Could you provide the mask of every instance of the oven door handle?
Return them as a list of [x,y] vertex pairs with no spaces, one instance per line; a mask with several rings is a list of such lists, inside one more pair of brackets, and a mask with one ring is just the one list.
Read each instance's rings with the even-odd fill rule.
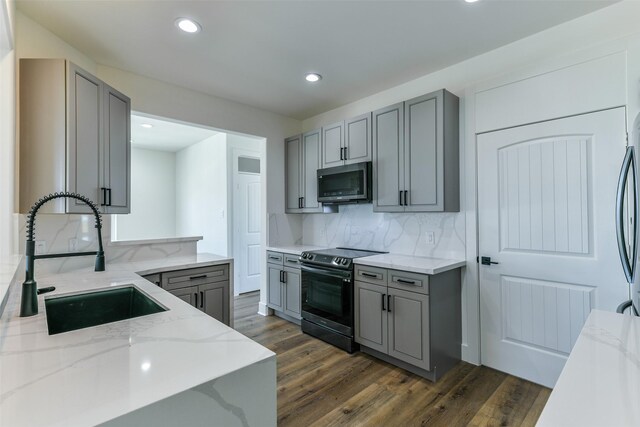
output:
[[351,272],[347,271],[340,271],[332,270],[321,268],[312,267],[305,265],[301,265],[301,271],[304,272],[321,275],[331,277],[343,279],[351,279]]

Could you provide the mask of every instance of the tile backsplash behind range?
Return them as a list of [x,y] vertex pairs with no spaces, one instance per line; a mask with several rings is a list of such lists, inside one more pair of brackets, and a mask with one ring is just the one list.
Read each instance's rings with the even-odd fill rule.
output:
[[[464,213],[374,213],[371,204],[364,205],[340,205],[340,212],[336,214],[307,214],[303,216],[302,231],[302,244],[335,247],[341,246],[390,252],[399,254],[445,258],[465,259],[465,220]],[[434,232],[435,244],[428,244],[426,232]]]

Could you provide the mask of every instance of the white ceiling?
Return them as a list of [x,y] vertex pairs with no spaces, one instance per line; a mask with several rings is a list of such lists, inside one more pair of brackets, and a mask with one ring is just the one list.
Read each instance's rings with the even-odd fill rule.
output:
[[[131,138],[133,147],[173,152],[179,151],[187,147],[219,133],[208,129],[147,117],[132,114],[131,121]],[[141,126],[143,124],[151,124],[153,128],[145,128]]]
[[[483,0],[469,5],[462,0],[401,1],[289,1],[93,0],[17,0],[18,9],[100,63],[300,119],[307,118],[445,67],[609,5],[615,1],[551,0]],[[202,24],[203,30],[195,35],[180,32],[173,23],[177,17],[190,17]],[[325,78],[314,86],[304,82],[303,75],[310,71],[319,72]]]

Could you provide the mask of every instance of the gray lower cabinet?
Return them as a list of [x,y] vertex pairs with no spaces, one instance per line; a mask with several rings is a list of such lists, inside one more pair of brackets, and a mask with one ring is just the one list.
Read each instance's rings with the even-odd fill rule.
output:
[[356,265],[356,279],[354,283],[355,301],[355,339],[361,346],[361,350],[374,355],[434,381],[457,363],[461,356],[461,331],[460,268],[431,276],[394,270],[390,270]]
[[285,140],[285,182],[286,186],[285,209],[286,213],[307,213],[322,212],[322,206],[317,200],[317,172],[321,164],[321,131],[318,129],[304,134],[291,137]]
[[284,254],[270,251],[267,254],[267,269],[268,273],[267,294],[267,305],[278,313],[282,313],[297,321],[301,320],[301,273],[297,255]]
[[372,160],[371,113],[367,113],[322,128],[322,168],[344,165]]
[[[22,58],[19,63],[20,85],[19,91],[20,141],[20,191],[19,210],[26,213],[35,201],[49,193],[69,191],[81,194],[98,204],[102,213],[126,214],[130,212],[130,99],[88,72],[63,59]],[[74,199],[62,200],[43,206],[43,213],[89,213],[89,208],[84,203]]]
[[229,267],[228,263],[214,266],[178,270],[141,276],[147,280],[155,284],[221,322],[230,325],[230,288]]
[[373,112],[373,162],[374,212],[459,212],[459,98],[443,89],[438,91],[378,110]]

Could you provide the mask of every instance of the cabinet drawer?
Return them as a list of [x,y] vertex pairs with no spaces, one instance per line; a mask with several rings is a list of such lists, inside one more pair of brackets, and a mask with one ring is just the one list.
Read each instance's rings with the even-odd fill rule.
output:
[[203,267],[162,273],[162,288],[167,290],[199,285],[212,282],[225,281],[229,279],[229,269],[228,265],[221,265],[219,266]]
[[375,267],[367,266],[355,265],[355,279],[361,281],[376,284],[387,285],[387,270],[385,269]]
[[426,294],[429,294],[428,280],[428,276],[420,274],[394,270],[388,270],[389,280],[387,285],[391,288]]
[[284,259],[284,257],[282,253],[277,252],[267,251],[267,262],[270,263],[274,264],[283,265]]
[[299,268],[300,264],[299,260],[299,256],[297,255],[284,254],[284,265],[290,267],[295,268]]

